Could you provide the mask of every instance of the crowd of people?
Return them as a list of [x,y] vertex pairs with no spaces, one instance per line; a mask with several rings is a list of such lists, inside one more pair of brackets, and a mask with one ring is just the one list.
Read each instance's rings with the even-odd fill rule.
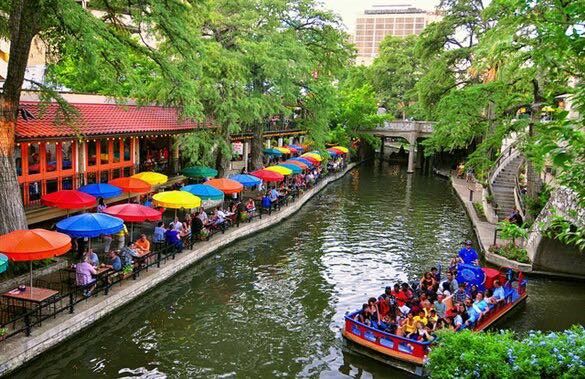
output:
[[470,241],[466,241],[465,245],[459,252],[458,256],[454,258],[444,279],[439,269],[432,267],[430,271],[426,271],[418,283],[410,284],[405,282],[386,287],[384,293],[377,298],[372,297],[362,305],[362,309],[353,316],[356,321],[379,330],[417,341],[429,342],[435,338],[434,333],[441,329],[450,329],[456,331],[475,325],[480,320],[496,305],[506,301],[505,291],[500,282],[495,280],[491,289],[482,291],[475,285],[457,281],[457,265],[462,264],[478,265],[478,257]]

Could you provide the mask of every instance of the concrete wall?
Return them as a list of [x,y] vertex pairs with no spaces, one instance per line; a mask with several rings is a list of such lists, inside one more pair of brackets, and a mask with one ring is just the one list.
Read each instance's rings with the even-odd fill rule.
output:
[[573,246],[569,246],[555,239],[543,237],[537,249],[533,262],[533,269],[539,271],[548,271],[556,273],[562,273],[574,275],[585,275],[585,254],[579,252],[577,248]]

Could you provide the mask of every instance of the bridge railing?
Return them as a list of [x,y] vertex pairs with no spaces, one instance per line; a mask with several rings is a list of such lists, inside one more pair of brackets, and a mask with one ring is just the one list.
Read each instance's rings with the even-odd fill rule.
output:
[[398,121],[388,121],[383,123],[385,124],[376,128],[376,130],[396,131],[403,132],[411,132],[428,133],[432,133],[435,122],[423,121],[414,121],[400,120]]

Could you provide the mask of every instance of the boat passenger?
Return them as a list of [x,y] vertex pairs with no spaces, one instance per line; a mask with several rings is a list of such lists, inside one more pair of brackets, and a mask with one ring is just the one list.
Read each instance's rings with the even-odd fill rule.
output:
[[493,296],[497,301],[498,302],[505,302],[505,292],[499,281],[500,280],[494,280],[493,285],[494,285]]
[[461,284],[458,289],[457,289],[453,295],[453,300],[458,303],[464,303],[468,295],[467,294],[465,289],[466,287],[466,283],[461,283]]
[[416,324],[414,320],[414,316],[412,312],[409,312],[406,319],[402,320],[401,327],[401,335],[407,336],[407,337],[416,331]]
[[447,282],[449,286],[449,290],[450,294],[454,294],[457,290],[459,288],[459,284],[455,277],[454,273],[451,271],[450,270],[447,274]]
[[377,304],[380,313],[380,317],[383,318],[387,316],[391,311],[392,307],[391,301],[391,297],[389,296],[383,296],[387,294],[379,296]]
[[479,289],[477,285],[476,284],[472,284],[469,288],[468,292],[469,296],[473,299],[475,299],[479,291]]
[[444,318],[446,315],[446,305],[443,301],[444,299],[444,295],[442,294],[438,294],[437,296],[437,300],[433,303],[434,309],[440,318]]
[[455,310],[455,315],[453,319],[453,326],[455,331],[456,331],[460,330],[463,326],[463,318],[461,313],[459,310]]
[[425,273],[423,277],[420,281],[420,285],[421,291],[427,292],[433,292],[435,291],[435,287],[437,283],[432,273],[430,271]]
[[378,309],[377,302],[376,298],[372,297],[368,299],[368,310],[372,327],[378,329],[381,321],[380,313]]
[[369,308],[367,303],[362,305],[362,310],[357,313],[354,317],[354,321],[355,320],[361,323],[369,326],[370,325],[370,321],[368,316],[368,312]]
[[436,267],[432,267],[430,271],[433,276],[434,279],[437,284],[441,282],[441,275],[439,271]]
[[408,338],[414,339],[419,341],[423,341],[427,342],[433,340],[433,338],[428,332],[426,328],[426,324],[424,324],[420,321],[419,321],[417,322],[416,323],[416,331]]
[[478,265],[479,264],[477,252],[473,249],[471,240],[467,240],[464,247],[459,251],[458,256],[461,263]]
[[417,315],[413,317],[414,321],[418,323],[419,322],[423,324],[425,327],[428,323],[428,319],[425,314],[425,311],[421,309]]

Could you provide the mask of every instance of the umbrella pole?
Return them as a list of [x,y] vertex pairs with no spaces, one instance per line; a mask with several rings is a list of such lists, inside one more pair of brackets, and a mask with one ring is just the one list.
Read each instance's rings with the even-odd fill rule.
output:
[[131,229],[130,242],[133,242],[134,230],[134,222],[132,222],[131,225]]
[[32,261],[33,260],[29,261],[30,265],[30,288],[31,296],[32,298],[33,284],[33,274]]

